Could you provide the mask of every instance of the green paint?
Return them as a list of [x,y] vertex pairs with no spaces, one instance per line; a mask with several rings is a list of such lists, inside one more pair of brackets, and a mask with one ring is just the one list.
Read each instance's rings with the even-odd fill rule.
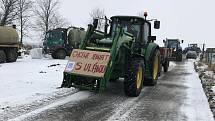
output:
[[[128,59],[137,56],[142,58],[149,62],[150,58],[150,54],[151,56],[154,52],[154,48],[159,48],[157,44],[153,43],[152,41],[148,41],[148,44],[140,43],[141,40],[143,40],[142,36],[138,35],[142,32],[139,30],[143,28],[143,24],[148,24],[150,28],[151,27],[149,21],[147,21],[143,18],[139,17],[125,16],[115,16],[111,18],[112,20],[111,29],[112,29],[109,34],[101,33],[103,32],[99,32],[92,26],[94,25],[89,25],[86,33],[86,37],[85,37],[82,42],[81,40],[80,49],[87,50],[99,51],[104,52],[102,51],[109,52],[110,54],[110,60],[107,66],[106,71],[103,78],[87,77],[83,75],[79,75],[67,73],[65,71],[64,76],[64,80],[62,86],[63,87],[76,87],[93,90],[104,90],[106,87],[107,82],[111,79],[119,78],[124,76],[124,72],[126,71],[124,67],[127,62]],[[149,66],[144,66],[146,67],[146,71],[149,71]],[[92,80],[96,80],[100,83],[95,83]],[[91,79],[90,83],[85,83]],[[85,80],[84,82],[80,81],[81,79]],[[130,28],[129,24],[133,26]],[[143,31],[145,31],[144,28]]]

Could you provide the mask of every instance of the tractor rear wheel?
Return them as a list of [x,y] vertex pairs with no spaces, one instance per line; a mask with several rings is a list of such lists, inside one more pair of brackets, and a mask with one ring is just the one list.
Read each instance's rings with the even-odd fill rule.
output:
[[176,61],[182,62],[180,61],[184,60],[182,58],[182,52],[178,52],[176,56]]
[[56,53],[54,51],[51,55],[53,59],[58,59],[56,57]]
[[110,79],[109,82],[118,82],[116,81],[120,78],[113,78],[115,79]]
[[66,57],[66,51],[62,49],[58,50],[57,50],[55,54],[57,60],[58,59],[65,59]]
[[6,60],[6,55],[4,51],[2,50],[0,50],[0,63],[4,63]]
[[139,96],[139,95],[141,92],[143,86],[144,76],[144,71],[145,71],[144,67],[144,63],[143,59],[139,58],[132,58],[134,59],[130,59],[132,60],[128,62],[126,66],[127,70],[125,73],[124,84],[124,91],[126,95],[131,97],[135,97]]
[[10,48],[12,49],[8,49],[6,52],[6,61],[9,62],[15,62],[16,61],[18,57],[18,53],[16,48]]
[[150,78],[146,78],[146,81],[143,83],[148,86],[153,86],[157,84],[157,82],[159,75],[160,72],[158,71],[162,70],[160,68],[160,51],[158,50],[157,49],[154,53],[152,58],[151,59],[150,68],[151,76]]
[[169,61],[165,61],[165,63],[163,65],[164,72],[167,72],[169,67]]

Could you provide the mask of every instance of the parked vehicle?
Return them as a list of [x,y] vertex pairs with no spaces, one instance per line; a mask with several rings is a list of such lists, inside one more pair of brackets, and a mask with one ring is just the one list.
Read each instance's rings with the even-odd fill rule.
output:
[[188,51],[186,55],[186,59],[196,59],[197,57],[197,52],[195,51]]
[[45,54],[49,54],[55,59],[65,59],[66,56],[70,56],[71,53],[73,49],[79,48],[80,43],[84,38],[86,33],[84,29],[82,28],[71,27],[69,28],[58,28],[53,30],[49,30],[46,34],[46,36],[43,45],[44,45],[43,52]]
[[15,62],[17,59],[18,55],[18,51],[20,47],[19,37],[17,32],[16,30],[16,26],[11,27],[1,26],[0,27],[0,63],[9,62]]
[[184,53],[186,54],[188,51],[196,51],[197,54],[201,53],[201,50],[199,46],[198,48],[198,44],[189,44],[188,47],[185,48],[183,52]]
[[[74,49],[71,55],[68,63],[64,72],[64,77],[62,87],[75,87],[83,89],[94,90],[99,91],[105,89],[108,81],[124,77],[124,91],[127,96],[138,96],[141,92],[143,84],[152,85],[156,85],[160,73],[161,57],[162,57],[159,46],[155,43],[156,37],[151,35],[151,20],[147,20],[145,13],[145,18],[134,16],[114,16],[109,20],[105,17],[105,27],[104,32],[96,30],[98,23],[98,19],[95,19],[93,23],[88,26],[88,28],[85,39],[81,41],[80,49]],[[154,21],[154,28],[159,29],[160,25],[160,21]],[[110,29],[107,28],[110,20]]]

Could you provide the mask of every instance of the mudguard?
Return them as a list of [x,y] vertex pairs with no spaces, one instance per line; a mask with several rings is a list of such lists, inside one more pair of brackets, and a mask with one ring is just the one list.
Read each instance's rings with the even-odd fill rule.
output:
[[145,59],[146,61],[150,61],[151,58],[156,49],[159,49],[159,45],[158,45],[155,43],[149,43],[146,50],[144,56],[145,54]]
[[145,71],[146,77],[151,77],[150,70],[150,65],[151,59],[156,49],[159,49],[159,45],[158,45],[155,43],[149,43],[146,49],[144,59],[145,57],[145,62],[146,70]]

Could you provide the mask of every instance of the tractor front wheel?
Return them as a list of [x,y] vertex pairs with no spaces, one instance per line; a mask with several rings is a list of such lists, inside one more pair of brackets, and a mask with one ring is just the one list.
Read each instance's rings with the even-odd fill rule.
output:
[[55,54],[56,59],[65,59],[66,57],[66,51],[62,49],[58,50],[57,50]]
[[135,97],[139,96],[139,95],[141,92],[143,86],[144,76],[144,71],[145,71],[144,67],[144,63],[143,59],[139,58],[133,58],[135,59],[130,59],[132,60],[128,62],[127,67],[127,72],[125,72],[124,85],[124,91],[126,95],[131,97]]

